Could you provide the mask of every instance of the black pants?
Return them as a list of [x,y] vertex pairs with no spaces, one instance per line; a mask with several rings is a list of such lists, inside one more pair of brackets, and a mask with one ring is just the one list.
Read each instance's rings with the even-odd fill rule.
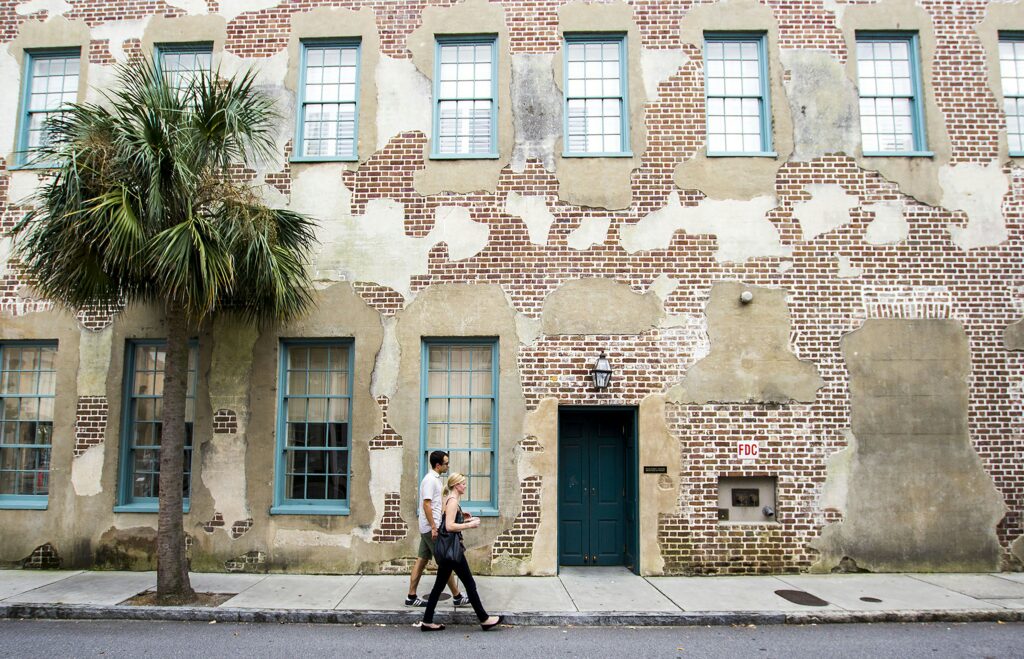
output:
[[446,561],[439,561],[436,579],[430,594],[423,619],[424,623],[432,624],[434,614],[439,598],[447,583],[449,577],[453,571],[462,582],[471,604],[480,622],[485,621],[489,616],[483,606],[479,597],[474,579],[464,555],[458,563],[453,563]]

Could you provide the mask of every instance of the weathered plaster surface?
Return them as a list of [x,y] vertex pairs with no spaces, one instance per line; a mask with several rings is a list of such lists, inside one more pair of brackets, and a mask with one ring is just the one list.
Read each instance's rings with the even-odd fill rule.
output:
[[340,215],[324,217],[319,235],[321,250],[313,262],[316,279],[331,281],[341,280],[371,282],[391,287],[407,297],[411,297],[410,282],[412,275],[427,273],[429,251],[437,243],[446,242],[452,260],[465,259],[474,256],[487,245],[489,225],[472,221],[468,208],[451,206],[436,208],[434,229],[424,238],[407,236],[404,228],[404,205],[391,199],[373,199],[366,204],[365,214],[361,216]]
[[1004,331],[1004,345],[1009,350],[1024,350],[1024,318],[1006,327]]
[[826,471],[826,479],[821,491],[820,504],[822,510],[833,510],[845,515],[847,503],[850,476],[857,450],[856,437],[850,429],[844,429],[843,434],[846,441],[846,447],[828,456],[825,461]]
[[397,59],[382,55],[378,63],[377,142],[377,150],[382,149],[395,136],[404,132],[419,131],[428,136],[432,134],[432,123],[431,119],[433,111],[431,81],[419,71],[410,59]]
[[659,85],[673,75],[683,66],[691,60],[680,50],[648,49],[641,49],[641,64],[642,76],[647,103],[655,103],[659,98]]
[[506,196],[505,213],[522,219],[527,226],[531,243],[543,247],[547,242],[548,234],[555,219],[548,207],[546,196],[523,196],[511,190]]
[[246,496],[247,486],[246,472],[238,467],[246,463],[247,443],[243,434],[215,434],[201,444],[199,474],[203,485],[209,492],[214,512],[220,513],[228,524],[221,529],[226,532],[230,531],[232,523],[245,520],[252,517]]
[[71,9],[72,5],[65,0],[28,0],[30,1],[18,3],[15,7],[15,11],[18,15],[25,16],[44,11],[48,13],[48,17],[59,16]]
[[773,193],[777,172],[793,151],[793,125],[782,82],[783,67],[779,59],[778,26],[771,8],[754,0],[727,0],[718,3],[693,7],[680,24],[680,41],[703,50],[705,31],[733,32],[742,31],[766,32],[767,40],[766,47],[771,104],[772,144],[776,157],[707,157],[706,145],[690,158],[676,166],[674,178],[677,186],[685,190],[699,190],[712,199],[752,199]]
[[103,490],[101,481],[105,449],[103,445],[92,445],[79,456],[73,459],[71,465],[71,482],[75,495],[81,497],[99,495]]
[[[559,198],[569,204],[615,210],[628,208],[632,201],[631,173],[640,165],[646,146],[645,106],[647,101],[645,94],[641,66],[641,36],[633,15],[632,7],[623,2],[617,0],[604,4],[596,4],[574,1],[559,7],[559,33],[616,32],[626,34],[629,135],[630,157],[603,158],[599,157],[562,157],[563,143],[559,140],[559,150],[556,154],[556,173],[559,183]],[[559,56],[554,59],[554,79],[558,88],[557,97],[562,98],[564,81],[563,58]]]
[[620,232],[621,246],[629,253],[668,248],[676,230],[682,229],[691,234],[712,234],[717,236],[718,246],[714,257],[720,262],[743,262],[750,258],[760,256],[784,256],[790,253],[789,248],[781,244],[778,230],[766,217],[766,213],[778,205],[774,196],[761,196],[748,201],[703,199],[695,206],[682,207],[677,190],[673,190],[664,207],[647,215],[635,224],[621,227]]
[[397,387],[398,371],[402,351],[395,332],[397,319],[393,316],[382,316],[381,320],[383,331],[382,345],[376,357],[371,383],[371,393],[374,397],[385,396],[390,397]]
[[866,242],[876,245],[900,242],[906,239],[909,234],[909,224],[904,215],[905,205],[900,201],[885,201],[863,206],[862,210],[867,213],[873,214],[874,218],[868,226],[865,232],[864,238]]
[[[119,63],[125,61],[127,57],[124,47],[125,42],[131,39],[143,39],[152,16],[148,16],[142,19],[120,20],[101,24],[92,28],[92,39],[97,40],[107,40],[110,53]],[[181,31],[173,30],[163,30],[161,37],[166,34],[169,41],[181,38]],[[209,30],[197,29],[197,40],[203,40]],[[151,47],[153,42],[151,37],[144,45]],[[159,26],[166,28],[168,26],[162,21],[157,21]],[[142,52],[152,52],[152,50],[146,50]],[[90,86],[96,86],[94,81]],[[166,39],[160,38],[159,42]]]
[[611,223],[611,219],[607,217],[599,218],[588,217],[581,220],[580,225],[568,234],[567,243],[570,248],[581,251],[596,245],[601,245],[606,242]]
[[811,196],[811,200],[795,203],[793,209],[793,215],[800,223],[804,240],[810,240],[850,222],[850,211],[858,206],[860,200],[857,196],[848,194],[839,184],[809,184],[804,188]]
[[[514,455],[515,447],[521,438],[522,426],[515,421],[524,417],[526,411],[516,359],[519,344],[515,312],[509,305],[501,287],[495,284],[453,284],[431,286],[418,294],[398,316],[396,332],[400,345],[415,347],[402,353],[397,389],[389,404],[389,419],[396,432],[405,439],[403,458],[401,501],[415,501],[420,470],[421,358],[420,346],[424,337],[485,337],[498,339],[499,383],[498,418],[504,420],[499,427],[497,459],[499,516],[483,518],[482,526],[465,537],[469,559],[474,570],[490,571],[490,555],[488,547],[497,534],[511,525],[521,506],[520,487]],[[410,553],[415,551],[417,539],[414,532],[403,545]]]
[[562,93],[554,78],[553,70],[556,54],[530,54],[512,56],[511,97],[513,105],[512,111],[515,130],[515,143],[511,161],[513,171],[520,172],[524,171],[527,160],[539,160],[549,172],[556,169],[556,146],[561,142],[563,124],[563,100]]
[[408,36],[407,44],[417,69],[432,82],[434,74],[435,35],[470,34],[497,34],[497,143],[498,157],[493,159],[430,159],[430,139],[424,148],[424,168],[415,172],[414,183],[416,192],[422,195],[432,195],[446,192],[465,193],[484,190],[495,191],[501,170],[510,162],[514,144],[511,93],[511,61],[505,13],[502,5],[484,0],[467,0],[449,7],[428,6],[423,10],[421,26]]
[[[654,291],[643,294],[635,293],[628,284],[607,278],[569,279],[546,298],[542,315],[543,330],[546,335],[621,334],[639,334],[656,326],[664,315],[660,298]],[[594,309],[602,309],[601,313],[594,313]]]
[[208,13],[207,0],[165,0],[166,4],[184,11],[190,15],[202,15]]
[[98,332],[88,331],[81,331],[79,347],[79,366],[77,376],[77,393],[78,397],[87,396],[105,396],[107,389],[107,379],[111,357],[113,338],[113,330],[109,327]]
[[949,230],[954,243],[966,250],[974,248],[998,245],[1008,238],[1002,207],[1003,198],[1009,190],[1009,181],[1000,164],[994,160],[987,165],[968,163],[942,167],[937,175],[943,192],[942,205],[947,209],[965,212],[968,220],[967,227],[950,226]]
[[[385,494],[393,492],[399,492],[401,488],[403,469],[403,447],[370,451],[370,481],[369,486],[370,498],[375,514],[375,520],[379,521],[385,516]],[[407,507],[410,511],[407,521],[410,525],[410,531],[413,535],[419,530],[411,527],[415,522],[411,513],[411,507]]]
[[851,422],[857,442],[848,449],[848,468],[830,470],[829,478],[845,479],[844,519],[825,528],[821,537],[811,545],[821,553],[814,570],[827,571],[849,556],[861,568],[873,571],[930,571],[985,572],[999,570],[1002,551],[995,528],[1005,512],[1004,503],[973,447],[968,434],[968,381],[970,374],[969,342],[960,322],[949,320],[867,320],[862,328],[842,338],[842,350],[850,375]]
[[[713,286],[706,311],[711,349],[710,354],[690,368],[682,381],[668,392],[669,402],[698,403],[721,402],[813,402],[823,382],[814,363],[798,360],[789,346],[791,323],[784,290],[749,286],[736,282],[720,282]],[[740,303],[740,294],[745,291],[752,292],[753,298],[749,304]]]
[[678,474],[682,472],[680,442],[669,430],[665,416],[666,397],[662,395],[649,395],[641,401],[638,417],[639,459],[640,465],[664,465],[668,468],[665,474],[639,474],[639,503],[640,573],[646,577],[664,574],[664,560],[658,540],[660,515],[673,513],[678,509],[679,493]]
[[[813,50],[785,49],[780,52],[781,63],[789,73],[784,85],[793,125],[793,152],[789,160],[800,162],[808,162],[830,153],[856,154],[861,141],[858,109],[859,96],[853,81],[847,77],[842,65],[829,52]],[[777,102],[783,102],[781,96]]]
[[850,257],[842,255],[837,257],[838,264],[837,269],[837,276],[840,278],[856,278],[863,274],[864,270],[860,267],[852,264]]
[[1011,545],[1011,552],[1014,557],[1024,565],[1024,534],[1015,540]]
[[282,4],[285,0],[219,0],[218,5],[220,14],[225,17],[228,22],[232,21],[238,16],[244,13],[253,12],[276,7]]

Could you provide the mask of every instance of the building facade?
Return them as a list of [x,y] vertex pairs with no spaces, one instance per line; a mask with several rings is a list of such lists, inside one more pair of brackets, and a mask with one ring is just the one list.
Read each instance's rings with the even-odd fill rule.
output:
[[[151,55],[173,81],[206,67],[228,76],[251,67],[282,113],[276,158],[237,167],[269,202],[316,217],[320,244],[310,265],[318,292],[316,310],[293,324],[255,329],[220,319],[195,336],[190,370],[185,529],[194,570],[404,573],[416,556],[416,493],[429,450],[444,449],[469,480],[468,505],[484,523],[466,538],[473,569],[486,574],[554,574],[561,565],[625,565],[644,575],[850,570],[996,571],[1022,569],[1024,512],[1024,9],[1020,2],[741,0],[576,1],[8,0],[0,3],[0,129],[3,224],[12,227],[47,171],[26,165],[26,154],[44,138],[44,119],[70,101],[99,100],[121,60]],[[5,239],[0,310],[0,564],[153,569],[164,330],[159,309],[130,308],[115,316],[58,310],[28,287]],[[612,371],[608,387],[596,388],[593,370],[603,352]]]

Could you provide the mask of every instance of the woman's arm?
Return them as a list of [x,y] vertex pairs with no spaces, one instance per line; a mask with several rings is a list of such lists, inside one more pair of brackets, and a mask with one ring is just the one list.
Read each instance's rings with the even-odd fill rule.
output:
[[455,522],[459,507],[457,499],[454,496],[445,503],[445,527],[448,532],[460,532],[464,530],[478,527],[481,524],[478,518],[471,518],[468,522],[460,524]]

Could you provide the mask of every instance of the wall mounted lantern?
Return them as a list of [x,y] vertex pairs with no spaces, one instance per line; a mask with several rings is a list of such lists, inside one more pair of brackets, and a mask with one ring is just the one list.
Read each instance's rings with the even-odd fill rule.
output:
[[603,349],[596,361],[594,368],[591,371],[595,388],[599,390],[603,390],[607,388],[612,374],[612,369]]

